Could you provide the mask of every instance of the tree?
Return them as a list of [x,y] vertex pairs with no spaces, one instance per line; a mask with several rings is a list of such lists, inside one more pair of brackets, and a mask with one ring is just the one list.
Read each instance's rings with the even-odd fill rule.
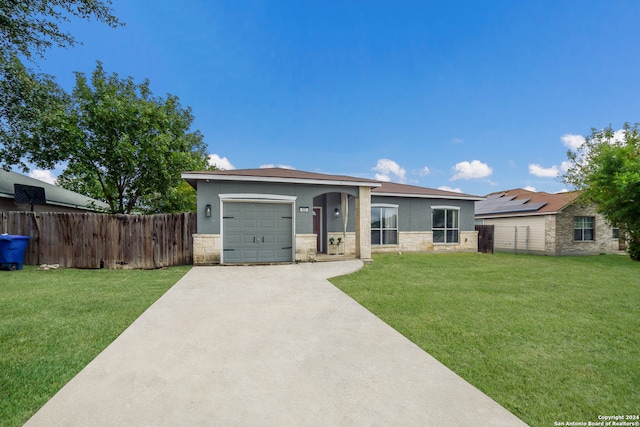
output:
[[14,58],[7,63],[0,67],[0,165],[7,167],[13,165],[20,165],[24,171],[28,169],[27,163],[33,160],[29,155],[29,142],[37,144],[41,143],[33,137],[41,117],[48,116],[52,117],[59,111],[64,109],[66,95],[50,76],[35,74],[26,69],[18,59]]
[[55,44],[60,47],[74,46],[77,42],[71,34],[63,32],[59,26],[59,22],[69,22],[71,17],[77,17],[88,20],[92,17],[113,27],[123,25],[112,13],[110,0],[10,0],[0,2],[0,51],[4,57],[21,55],[29,59],[35,54],[43,56],[44,51]]
[[[169,94],[164,98],[154,97],[151,92],[148,79],[137,85],[131,77],[122,80],[116,73],[108,76],[99,62],[90,80],[82,73],[76,73],[76,83],[68,109],[64,114],[53,115],[42,121],[38,139],[47,138],[46,148],[33,143],[28,148],[39,151],[33,157],[34,162],[41,167],[50,167],[50,161],[66,162],[66,169],[57,180],[61,186],[107,202],[112,213],[152,213],[191,210],[195,205],[193,195],[186,190],[180,175],[184,170],[201,170],[207,168],[207,159],[202,134],[190,131],[193,118],[190,108],[182,108],[178,98]],[[55,138],[50,137],[50,128],[55,130]]]
[[18,164],[27,169],[23,157],[29,153],[21,143],[22,138],[33,138],[33,125],[42,116],[55,115],[65,101],[64,93],[50,76],[39,74],[23,64],[23,60],[33,61],[34,57],[43,57],[45,50],[54,45],[61,47],[73,46],[78,43],[73,36],[60,28],[59,23],[69,21],[71,17],[86,19],[94,18],[112,27],[123,24],[112,14],[110,0],[12,0],[0,2],[0,164],[6,167]]
[[627,240],[627,251],[633,260],[640,261],[640,136],[638,123],[632,126],[626,122],[622,132],[614,132],[611,126],[603,130],[592,129],[592,133],[576,152],[568,151],[568,157],[570,166],[563,178],[565,183],[572,185],[582,192],[580,197],[582,201],[595,203],[598,210],[610,224],[618,227]]

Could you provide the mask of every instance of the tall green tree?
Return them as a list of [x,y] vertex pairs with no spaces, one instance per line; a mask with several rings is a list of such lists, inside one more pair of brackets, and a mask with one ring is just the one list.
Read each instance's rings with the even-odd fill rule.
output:
[[181,175],[181,171],[207,169],[207,157],[202,135],[197,131],[191,131],[193,116],[190,108],[183,108],[177,97],[169,94],[164,98],[152,96],[148,79],[137,85],[131,77],[121,78],[116,74],[107,75],[100,62],[89,80],[83,73],[76,73],[76,82],[65,117],[53,116],[53,124],[42,121],[43,133],[52,128],[64,136],[56,140],[51,139],[42,158],[52,160],[54,152],[58,154],[57,161],[67,162],[66,169],[57,180],[64,187],[107,202],[112,213],[153,213],[191,210],[195,206],[193,194],[185,187]]
[[568,151],[568,157],[570,166],[563,177],[564,182],[573,186],[582,191],[581,196],[582,201],[595,203],[598,210],[610,224],[618,227],[627,240],[627,251],[633,260],[640,261],[640,142],[639,123],[630,126],[627,122],[621,132],[615,132],[610,126],[603,130],[592,129],[591,135],[585,138],[583,145],[576,151]]
[[0,166],[8,167],[14,165],[20,165],[24,171],[28,169],[28,163],[33,163],[31,144],[38,146],[45,142],[34,138],[41,117],[49,116],[50,120],[58,113],[65,108],[66,95],[50,76],[32,73],[17,58],[12,58],[9,62],[0,67]]
[[115,27],[123,24],[112,14],[111,0],[3,0],[0,4],[0,52],[6,57],[20,55],[30,60],[34,55],[42,56],[47,49],[54,45],[61,47],[73,46],[78,43],[74,36],[60,28],[60,23],[69,21],[74,17],[84,19],[89,19],[93,18],[110,26]]
[[86,19],[95,19],[110,26],[115,27],[123,24],[112,14],[111,0],[2,0],[0,4],[0,165],[6,167],[18,164],[27,169],[25,161],[31,161],[28,143],[34,144],[34,124],[43,116],[51,116],[60,111],[65,100],[64,92],[59,88],[52,77],[38,73],[24,63],[31,62],[37,57],[43,58],[46,50],[54,45],[65,48],[73,46],[78,43],[72,34],[62,30],[60,24],[69,21],[73,18]]

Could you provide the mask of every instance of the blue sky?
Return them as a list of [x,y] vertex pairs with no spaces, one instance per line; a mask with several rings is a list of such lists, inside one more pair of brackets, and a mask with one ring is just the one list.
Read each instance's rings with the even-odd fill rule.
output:
[[113,29],[96,22],[72,21],[67,27],[83,45],[67,49],[51,49],[38,64],[41,71],[54,75],[66,90],[72,91],[75,71],[91,73],[99,59],[107,72],[133,77],[138,83],[148,77],[155,95],[175,94],[195,115],[194,127],[202,132],[213,159],[226,168],[253,168],[269,165],[292,167],[301,170],[384,179],[435,188],[451,189],[477,195],[520,187],[555,193],[566,188],[555,175],[561,172],[567,149],[593,128],[622,127],[623,123],[640,121],[640,2],[635,0],[517,1],[412,1],[187,0],[113,1],[114,12],[127,26]]

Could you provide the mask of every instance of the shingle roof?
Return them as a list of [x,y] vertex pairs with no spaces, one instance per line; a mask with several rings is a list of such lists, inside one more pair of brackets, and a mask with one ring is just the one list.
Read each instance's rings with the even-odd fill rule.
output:
[[372,187],[376,187],[380,185],[378,181],[362,178],[340,175],[332,175],[281,168],[259,168],[257,169],[245,169],[186,172],[182,174],[183,179],[187,180],[192,185],[197,180],[213,179],[218,180],[230,179],[235,180],[246,180],[281,182],[295,182],[314,181],[325,182],[328,184],[334,184],[349,185],[360,184]]
[[45,189],[46,204],[62,206],[88,210],[95,210],[89,207],[93,204],[98,208],[107,209],[108,205],[102,201],[96,200],[78,193],[17,173],[3,170],[0,170],[0,197],[9,198],[14,199],[14,184],[28,185],[30,186],[41,187]]
[[555,213],[560,211],[565,207],[575,201],[579,195],[577,191],[558,193],[535,192],[522,189],[515,189],[505,191],[495,192],[487,195],[485,200],[476,203],[475,208],[475,215],[478,217],[492,217],[497,216],[501,217],[510,216],[535,215]]
[[382,182],[382,186],[372,190],[372,194],[377,195],[393,195],[414,197],[437,198],[475,200],[477,201],[485,199],[482,197],[461,193],[430,188],[389,182]]
[[341,175],[334,175],[281,168],[261,168],[257,169],[245,169],[183,172],[182,177],[194,187],[197,180],[253,180],[263,182],[310,182],[337,185],[362,185],[372,187],[372,194],[377,195],[434,198],[461,199],[466,200],[482,200],[482,197],[466,194],[423,187],[394,183]]

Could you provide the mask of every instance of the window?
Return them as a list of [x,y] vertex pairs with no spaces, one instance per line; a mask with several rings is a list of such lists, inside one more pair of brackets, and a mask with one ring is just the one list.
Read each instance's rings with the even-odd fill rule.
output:
[[459,208],[451,207],[452,208],[447,207],[445,208],[433,208],[432,215],[432,220],[433,242],[436,243],[459,243]]
[[398,207],[395,205],[372,205],[371,212],[371,241],[372,245],[398,245]]
[[594,241],[594,217],[584,216],[579,216],[574,218],[574,241]]
[[615,239],[619,239],[619,228],[615,227],[613,228],[612,229],[612,238]]

